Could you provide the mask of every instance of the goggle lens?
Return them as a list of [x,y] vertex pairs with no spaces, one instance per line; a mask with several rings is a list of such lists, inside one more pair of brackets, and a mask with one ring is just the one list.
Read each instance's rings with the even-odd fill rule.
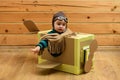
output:
[[68,22],[68,19],[66,17],[60,16],[58,17],[56,17],[55,20],[65,20],[63,21]]

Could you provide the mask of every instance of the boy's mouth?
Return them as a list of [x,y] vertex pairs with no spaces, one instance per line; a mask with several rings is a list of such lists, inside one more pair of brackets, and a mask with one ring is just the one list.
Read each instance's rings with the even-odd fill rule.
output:
[[58,29],[58,31],[63,32],[63,29]]
[[57,30],[63,31],[63,29],[59,29]]

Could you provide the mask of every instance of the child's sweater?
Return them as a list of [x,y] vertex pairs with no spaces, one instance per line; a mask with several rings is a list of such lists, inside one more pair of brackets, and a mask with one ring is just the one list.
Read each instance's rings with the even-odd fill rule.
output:
[[[43,49],[47,47],[48,45],[48,40],[42,40],[35,46],[40,46],[40,49]],[[60,33],[53,29],[49,32],[48,33],[48,34],[55,33],[62,34],[64,32]]]

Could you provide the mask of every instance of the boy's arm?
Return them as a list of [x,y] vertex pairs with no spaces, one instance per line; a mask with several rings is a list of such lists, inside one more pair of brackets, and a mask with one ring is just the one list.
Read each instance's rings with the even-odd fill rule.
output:
[[43,49],[47,47],[48,45],[48,41],[46,40],[42,40],[35,46],[39,46],[41,50],[42,49]]
[[44,48],[48,47],[47,46],[47,40],[41,40],[36,46],[34,49],[31,49],[33,53],[34,52],[36,54],[41,55],[43,52]]
[[[48,40],[42,40],[35,46],[38,46],[42,49],[46,48],[48,45]],[[55,32],[52,30],[50,31],[46,34],[50,34]]]

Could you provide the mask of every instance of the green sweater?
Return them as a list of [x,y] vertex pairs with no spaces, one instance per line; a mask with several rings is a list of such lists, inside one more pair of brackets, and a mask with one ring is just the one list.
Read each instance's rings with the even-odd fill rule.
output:
[[[40,49],[46,48],[48,45],[48,40],[42,40],[35,46],[40,46]],[[54,33],[63,34],[58,32],[57,31],[53,29],[49,32],[47,33],[49,34]]]

